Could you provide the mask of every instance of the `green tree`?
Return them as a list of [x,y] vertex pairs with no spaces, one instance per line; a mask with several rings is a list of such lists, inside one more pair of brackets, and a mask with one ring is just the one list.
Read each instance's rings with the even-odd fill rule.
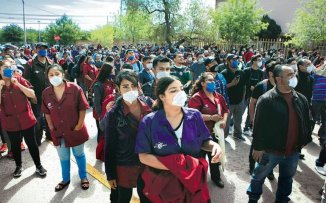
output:
[[213,16],[214,16],[214,21],[218,28],[220,37],[225,40],[231,43],[246,43],[256,35],[262,29],[267,29],[267,24],[261,21],[264,11],[263,9],[257,7],[257,0],[228,0],[225,2],[220,4]]
[[6,42],[22,42],[23,40],[23,38],[24,32],[22,28],[15,24],[9,24],[11,25],[4,26],[2,29],[2,40]]
[[191,0],[187,7],[182,15],[183,17],[179,19],[178,25],[175,28],[176,36],[180,39],[184,39],[189,41],[194,40],[205,40],[205,41],[209,40],[211,41],[216,40],[217,36],[217,28],[214,24],[210,15],[211,11],[207,8],[202,5],[204,5],[202,0]]
[[263,38],[268,39],[270,38],[275,39],[279,37],[282,31],[281,26],[277,24],[275,20],[270,18],[268,15],[264,15],[262,19],[263,24],[264,23],[267,23],[268,25],[267,29],[263,30],[261,30],[258,34],[259,38]]
[[294,35],[290,43],[300,46],[308,43],[312,41],[317,42],[322,42],[326,41],[326,23],[325,4],[325,0],[311,0],[309,1],[302,1],[302,7],[297,10],[295,16],[293,23],[290,26],[290,32]]
[[[43,40],[39,40],[39,31],[34,29],[27,29],[26,31],[26,35],[27,43],[35,43]],[[41,32],[40,35],[42,35]]]
[[60,44],[67,45],[71,44],[75,44],[78,40],[80,40],[82,36],[82,32],[79,26],[75,23],[67,15],[63,15],[62,17],[58,19],[53,23],[52,23],[46,27],[44,36],[45,40],[51,44],[55,44],[54,36],[59,34],[60,38]]
[[151,18],[148,14],[141,11],[135,11],[131,10],[129,11],[128,11],[124,14],[117,17],[117,20],[115,24],[114,35],[115,39],[131,41],[134,43],[141,40],[146,40],[150,38],[151,34],[151,29],[153,28],[151,22]]
[[112,46],[114,38],[114,30],[113,26],[109,25],[104,25],[106,26],[100,27],[90,32],[90,39],[93,43],[94,42],[101,44],[102,46],[106,46],[108,47]]

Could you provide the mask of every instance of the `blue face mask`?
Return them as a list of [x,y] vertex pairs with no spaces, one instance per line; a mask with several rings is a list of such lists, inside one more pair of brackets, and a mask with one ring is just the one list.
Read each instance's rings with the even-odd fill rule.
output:
[[216,87],[214,82],[209,82],[208,84],[207,82],[206,90],[211,93],[213,93],[215,91],[215,87]]
[[129,60],[132,61],[133,61],[135,57],[133,56],[129,56]]
[[45,49],[41,50],[38,52],[38,55],[42,57],[46,57],[47,55],[47,50],[43,50]]
[[3,76],[8,78],[12,78],[14,71],[13,69],[9,68],[5,68],[3,71]]
[[232,67],[235,69],[238,69],[238,61],[234,60],[232,63]]

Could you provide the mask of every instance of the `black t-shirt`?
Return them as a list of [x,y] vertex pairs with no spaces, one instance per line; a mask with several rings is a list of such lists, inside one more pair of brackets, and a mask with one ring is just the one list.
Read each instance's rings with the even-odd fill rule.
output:
[[254,69],[250,67],[246,69],[245,68],[244,72],[246,79],[246,98],[252,97],[251,96],[252,92],[250,88],[252,86],[254,86],[255,87],[259,82],[263,80],[263,71],[260,69],[254,70]]
[[274,87],[270,82],[270,81],[266,79],[267,80],[264,80],[258,83],[255,87],[251,96],[253,98],[258,100],[258,98],[266,92],[273,88]]
[[232,80],[239,75],[240,76],[240,80],[238,84],[235,86],[228,88],[227,91],[229,98],[229,99],[231,105],[236,105],[240,103],[243,99],[243,98],[245,91],[246,80],[245,79],[244,72],[240,70],[235,70],[237,71],[233,72],[228,68],[224,70],[221,73],[225,78],[227,82],[227,84],[231,83]]

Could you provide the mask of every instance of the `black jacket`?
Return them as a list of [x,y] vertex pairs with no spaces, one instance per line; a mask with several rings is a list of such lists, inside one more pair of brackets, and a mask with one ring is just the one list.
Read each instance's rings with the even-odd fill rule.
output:
[[310,104],[312,96],[313,88],[313,78],[310,74],[302,72],[299,69],[298,74],[298,84],[295,89],[298,92],[304,95],[308,101],[309,105]]
[[[288,107],[287,103],[280,93],[276,87],[267,92],[258,99],[254,121],[253,136],[253,148],[260,151],[262,150],[285,151],[286,148],[289,118],[288,111]],[[298,149],[302,148],[305,145],[312,141],[311,115],[310,115],[308,102],[305,96],[293,90],[293,103],[299,118],[299,132],[297,146]]]
[[[135,166],[140,165],[140,162],[138,156],[135,152],[135,147],[136,137],[138,130],[138,125],[140,121],[138,121],[131,116],[130,114],[126,115],[124,113],[123,99],[121,97],[117,99],[116,103],[112,109],[105,115],[102,122],[105,122],[104,134],[105,136],[105,169],[108,180],[116,179],[116,166]],[[145,103],[147,107],[146,114],[151,112],[151,108],[153,101],[149,97],[139,96],[138,99]]]

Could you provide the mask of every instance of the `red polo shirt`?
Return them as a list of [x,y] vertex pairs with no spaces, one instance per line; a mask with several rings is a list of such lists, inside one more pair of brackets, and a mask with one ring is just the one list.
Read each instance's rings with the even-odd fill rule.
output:
[[79,112],[84,111],[89,108],[89,106],[81,88],[75,84],[70,82],[65,82],[65,89],[62,97],[59,102],[56,97],[52,86],[45,89],[42,94],[42,104],[41,108],[43,113],[50,115],[55,129],[51,133],[51,135],[54,145],[57,146],[60,144],[60,139],[63,138],[65,143],[65,147],[73,147],[81,144],[87,141],[89,137],[87,130],[84,124],[81,130],[75,131],[74,129],[78,122],[79,118]]
[[[6,131],[13,132],[24,130],[28,129],[35,125],[37,121],[34,115],[29,101],[27,97],[20,89],[17,85],[11,83],[10,86],[4,86],[2,90],[1,97],[1,106],[0,104],[1,112],[1,122],[2,126]],[[26,80],[22,77],[16,77],[17,81],[22,85],[28,88],[32,88],[31,84]]]
[[[206,114],[213,115],[218,114],[222,116],[226,113],[229,113],[229,109],[224,98],[221,94],[219,94],[216,92],[213,93],[214,97],[214,102],[209,99],[203,90],[201,90],[195,94],[191,97],[188,103],[188,107],[191,108],[198,109],[202,114]],[[205,121],[205,123],[210,132],[211,132],[212,134],[215,123],[214,121]]]
[[98,75],[98,70],[94,65],[94,67],[86,63],[83,66],[83,70],[84,82],[87,88],[90,88],[92,84],[93,83],[84,77],[87,75],[93,80],[95,80],[97,75]]

